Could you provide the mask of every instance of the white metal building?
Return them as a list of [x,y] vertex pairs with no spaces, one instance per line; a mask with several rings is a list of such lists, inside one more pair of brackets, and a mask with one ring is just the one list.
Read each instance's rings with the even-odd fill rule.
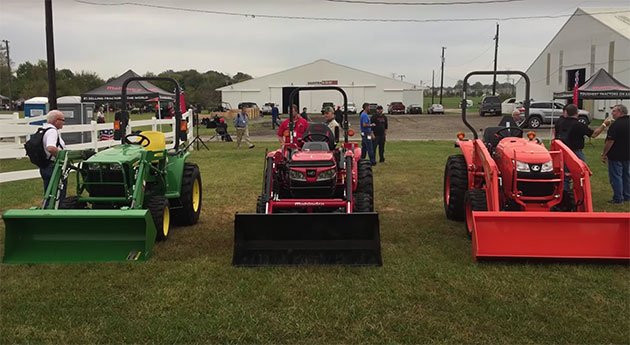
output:
[[[320,59],[311,63],[217,89],[222,92],[222,101],[230,103],[234,109],[239,102],[255,102],[260,106],[265,103],[270,102],[282,105],[281,112],[286,113],[290,92],[296,87],[329,85],[341,87],[346,93],[348,97],[348,102],[354,102],[359,109],[364,102],[381,104],[386,110],[388,104],[395,101],[402,101],[406,106],[410,104],[423,104],[423,93],[424,87],[368,72],[337,64],[327,60]],[[312,92],[300,92],[299,103],[300,108],[306,107],[309,113],[320,112],[323,102],[332,102],[336,105],[342,105],[343,101],[341,93],[334,91],[316,91]]]
[[[612,76],[625,85],[630,85],[630,8],[578,8],[526,71],[531,81],[531,97],[535,100],[552,100],[554,92],[568,91],[573,89],[576,73],[581,85],[601,68],[609,72]],[[610,110],[610,106],[621,101],[615,100],[584,100],[582,107],[592,113],[597,118],[604,118]],[[518,99],[523,99],[525,95],[525,83],[522,77],[516,85]],[[623,102],[628,105],[628,99]]]

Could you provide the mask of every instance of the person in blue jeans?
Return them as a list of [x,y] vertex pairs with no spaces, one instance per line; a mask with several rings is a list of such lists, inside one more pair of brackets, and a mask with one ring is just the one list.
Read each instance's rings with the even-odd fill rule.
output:
[[614,106],[612,110],[612,116],[615,121],[610,127],[607,134],[604,147],[601,158],[604,163],[608,162],[609,179],[613,192],[613,199],[607,202],[614,204],[619,204],[625,202],[630,202],[630,119],[628,115],[628,108],[624,105],[620,104]]
[[360,122],[362,141],[362,148],[361,159],[365,159],[366,155],[367,154],[372,165],[376,165],[375,154],[373,144],[373,134],[372,127],[376,126],[371,121],[368,112],[369,104],[364,102],[363,109],[360,115]]

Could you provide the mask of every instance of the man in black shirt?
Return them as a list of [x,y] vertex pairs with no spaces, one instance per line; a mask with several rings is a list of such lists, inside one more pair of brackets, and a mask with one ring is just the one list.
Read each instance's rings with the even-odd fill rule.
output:
[[[584,136],[594,138],[601,134],[608,124],[605,122],[599,127],[594,130],[589,128],[588,126],[578,121],[578,110],[577,106],[573,104],[570,104],[565,107],[566,118],[559,123],[558,128],[559,133],[556,133],[556,137],[558,138],[575,153],[577,157],[584,161],[585,161],[585,156],[583,152],[584,144]],[[570,191],[570,180],[565,177],[564,186],[564,191]]]
[[337,106],[336,110],[334,112],[335,121],[340,125],[342,126],[343,118],[343,113],[340,108],[340,106]]
[[613,198],[608,203],[618,204],[630,201],[630,120],[628,114],[628,108],[624,105],[621,104],[613,106],[612,115],[615,121],[610,127],[608,131],[603,152],[601,157],[603,162],[608,162],[609,180],[613,190]]
[[380,156],[379,162],[385,162],[384,151],[385,144],[386,138],[386,134],[388,127],[387,117],[383,113],[383,107],[379,105],[376,109],[376,113],[371,118],[371,123],[375,124],[373,131],[375,136],[374,145],[375,156],[376,154],[376,150],[378,146],[379,158]]

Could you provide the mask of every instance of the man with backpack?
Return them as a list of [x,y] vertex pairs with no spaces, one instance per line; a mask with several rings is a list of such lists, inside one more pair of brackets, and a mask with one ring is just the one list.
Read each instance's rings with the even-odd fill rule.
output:
[[[39,156],[43,151],[43,157],[37,159],[34,163],[39,166],[40,174],[44,183],[44,192],[47,189],[54,169],[54,160],[60,150],[65,149],[65,143],[57,131],[63,128],[65,119],[64,114],[58,110],[52,110],[47,115],[47,122],[34,136],[35,138],[40,131],[44,133],[41,137],[41,150]],[[29,154],[29,150],[27,147],[27,153],[33,162],[34,159],[33,154]]]

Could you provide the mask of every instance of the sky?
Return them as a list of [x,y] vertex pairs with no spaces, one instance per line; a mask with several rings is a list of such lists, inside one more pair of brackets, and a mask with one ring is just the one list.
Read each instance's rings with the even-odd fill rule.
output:
[[[581,1],[575,0],[458,0],[458,2],[486,2],[474,4],[455,4],[446,0],[100,0],[52,0],[56,68],[94,72],[104,79],[120,75],[130,68],[139,73],[194,69],[202,73],[211,70],[233,75],[242,72],[258,77],[323,59],[362,70],[426,86],[431,86],[432,71],[435,71],[435,86],[439,85],[442,46],[445,48],[444,86],[451,86],[472,70],[491,70],[493,66],[495,31],[499,23],[498,69],[526,70],[578,7],[616,7],[630,11],[630,0]],[[46,59],[46,46],[44,0],[0,0],[0,39],[9,41],[11,58],[15,67],[24,62]],[[433,6],[421,6],[416,4],[429,2],[441,4]],[[511,17],[539,17],[512,20]],[[409,20],[413,22],[393,22],[388,20]],[[505,76],[498,80],[505,83]]]

